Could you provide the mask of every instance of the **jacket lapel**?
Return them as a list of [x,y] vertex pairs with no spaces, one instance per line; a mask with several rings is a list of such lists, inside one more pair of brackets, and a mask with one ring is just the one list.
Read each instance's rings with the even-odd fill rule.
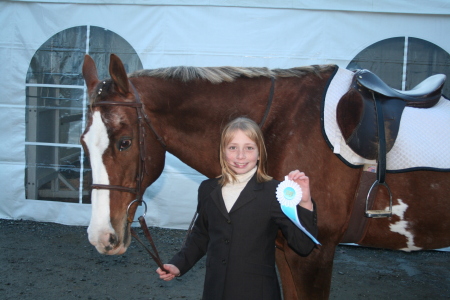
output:
[[256,172],[255,174],[250,180],[244,188],[233,206],[230,211],[230,213],[231,213],[237,210],[248,203],[256,199],[256,195],[255,191],[263,188],[263,183],[257,183],[256,178]]
[[222,189],[221,185],[218,184],[212,192],[211,195],[211,197],[221,213],[228,219],[229,219],[229,215],[225,206],[225,205],[222,194],[221,187]]

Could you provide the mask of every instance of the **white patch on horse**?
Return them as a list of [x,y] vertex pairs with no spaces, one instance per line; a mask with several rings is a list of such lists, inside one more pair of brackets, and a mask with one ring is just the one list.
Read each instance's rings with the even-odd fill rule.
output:
[[[102,184],[109,185],[109,179],[107,171],[102,159],[104,151],[106,150],[109,144],[109,140],[106,127],[102,120],[100,112],[97,111],[93,113],[91,125],[88,132],[84,135],[83,139],[89,151],[93,182],[97,184]],[[110,222],[110,194],[109,190],[101,189],[94,189],[92,192],[91,202],[92,200],[92,211],[90,223],[88,229],[89,241],[99,249],[109,245],[109,238],[110,234],[114,234],[114,230]]]
[[393,205],[392,209],[392,213],[400,218],[400,220],[390,225],[390,231],[398,233],[406,237],[407,241],[407,247],[399,249],[400,250],[409,252],[416,250],[420,250],[421,248],[414,245],[414,235],[408,229],[409,222],[404,220],[404,214],[409,206],[400,199],[398,199],[399,205]]

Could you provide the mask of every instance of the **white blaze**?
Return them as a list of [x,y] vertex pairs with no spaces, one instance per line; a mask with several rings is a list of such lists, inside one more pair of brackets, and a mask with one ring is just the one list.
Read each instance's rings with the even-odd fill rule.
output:
[[[84,136],[84,141],[89,151],[90,161],[92,172],[93,183],[109,185],[109,180],[106,168],[103,162],[102,156],[109,144],[109,140],[106,127],[102,120],[100,112],[96,111],[92,117],[92,123],[88,131]],[[88,229],[89,240],[93,245],[98,246],[99,242],[103,241],[106,243],[109,238],[109,234],[114,234],[114,230],[110,222],[110,194],[109,190],[103,189],[93,189],[91,198],[92,202],[92,211],[90,223]]]
[[390,225],[390,231],[398,233],[406,237],[407,241],[406,247],[399,250],[407,251],[420,250],[421,248],[414,246],[414,237],[413,233],[408,230],[408,224],[410,223],[404,220],[404,214],[409,206],[400,199],[398,199],[399,205],[393,205],[392,209],[392,213],[400,218],[400,220]]

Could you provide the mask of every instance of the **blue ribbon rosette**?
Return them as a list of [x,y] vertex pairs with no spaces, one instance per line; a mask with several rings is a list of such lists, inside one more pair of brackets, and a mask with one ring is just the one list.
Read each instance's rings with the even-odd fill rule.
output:
[[302,226],[297,214],[297,209],[296,207],[300,202],[302,198],[302,191],[300,186],[295,182],[291,180],[286,176],[284,181],[279,184],[276,190],[276,196],[281,206],[283,213],[303,232],[316,244],[321,245],[313,235],[312,235]]

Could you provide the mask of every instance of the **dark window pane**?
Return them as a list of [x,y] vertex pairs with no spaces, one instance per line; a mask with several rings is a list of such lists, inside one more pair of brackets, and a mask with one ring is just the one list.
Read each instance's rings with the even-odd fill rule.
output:
[[[408,53],[406,89],[408,90],[414,87],[429,76],[436,74],[446,74],[448,79],[450,76],[450,56],[446,51],[434,44],[422,39],[414,38],[408,38]],[[443,94],[450,97],[450,89],[449,84],[445,83]]]
[[26,88],[27,112],[26,110],[27,129],[26,142],[33,142],[60,143],[79,144],[79,139],[81,135],[83,108],[83,89],[75,89],[44,87],[35,87],[31,86]]
[[[389,85],[394,88],[401,90],[405,63],[405,37],[397,37],[380,41],[368,47],[356,55],[354,59],[349,64],[346,68],[351,70],[360,69],[367,69],[378,75],[382,79]],[[416,38],[408,37],[407,42],[406,73],[405,90],[409,90],[413,88],[422,81],[428,77],[435,74],[446,74],[448,78],[450,75],[450,56],[446,51],[434,44],[425,40]],[[443,90],[443,95],[450,96],[450,88],[447,83]]]
[[[40,146],[26,145],[27,162],[26,173],[26,195],[27,199],[44,200],[50,200],[79,203],[80,181],[80,166],[81,148],[46,146]],[[83,191],[83,196],[89,196],[89,188]]]
[[351,70],[360,69],[367,69],[378,75],[378,76],[392,87],[398,89],[402,89],[402,79],[404,59],[404,51],[405,37],[396,37],[394,38],[386,39],[371,45],[356,55],[354,59],[348,64],[347,69]]
[[130,44],[120,36],[110,31],[100,27],[90,26],[89,55],[91,55],[95,62],[97,67],[99,78],[108,78],[110,77],[108,72],[110,56],[113,53],[119,56],[124,64],[125,70],[129,73],[137,70],[141,70],[143,67],[138,55]]
[[86,38],[87,26],[81,26],[67,29],[56,34],[52,37],[37,50],[30,64],[26,81],[28,83],[54,84],[65,85],[83,85],[83,79],[80,71],[86,49]]
[[[26,159],[27,163],[25,181],[27,199],[59,201],[79,203],[81,190],[81,203],[90,203],[91,175],[89,160],[85,157],[81,146],[73,146],[79,143],[83,127],[83,113],[87,105],[84,101],[84,82],[81,72],[88,39],[89,47],[89,52],[97,63],[100,78],[110,77],[107,73],[110,53],[114,53],[120,56],[128,73],[142,68],[142,63],[131,45],[115,33],[96,26],[81,26],[67,29],[56,34],[40,47],[31,60],[26,80],[27,85],[26,90]],[[49,145],[40,145],[35,143],[46,143]],[[68,147],[61,146],[68,143]],[[69,88],[63,86],[76,86]]]

